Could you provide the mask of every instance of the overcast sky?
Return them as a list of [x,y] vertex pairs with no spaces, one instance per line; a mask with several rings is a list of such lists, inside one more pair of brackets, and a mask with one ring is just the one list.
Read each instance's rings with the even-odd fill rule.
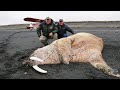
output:
[[30,23],[31,22],[27,22],[23,20],[23,19],[27,17],[31,17],[36,18],[43,19],[48,16],[52,18],[54,21],[58,21],[61,18],[65,20],[63,21],[120,21],[120,11],[0,11],[0,25],[16,24]]

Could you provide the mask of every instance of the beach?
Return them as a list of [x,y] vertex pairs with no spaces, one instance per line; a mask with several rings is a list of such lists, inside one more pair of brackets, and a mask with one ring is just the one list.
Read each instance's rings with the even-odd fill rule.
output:
[[[64,64],[52,65],[41,65],[40,67],[43,69],[48,71],[48,73],[46,74],[42,74],[34,70],[33,68],[23,64],[23,61],[27,59],[30,55],[32,53],[38,48],[40,48],[43,46],[39,41],[36,31],[36,30],[29,31],[31,30],[27,29],[26,28],[27,25],[22,24],[20,25],[12,25],[0,26],[0,79],[118,79],[118,78],[105,74],[102,72],[94,68],[91,64],[87,63],[71,63],[68,65]],[[120,26],[120,22],[116,22],[118,21],[114,22],[86,22],[78,23],[72,22],[66,23],[76,32],[74,33],[85,32],[90,33],[102,38],[103,38],[104,44],[104,48],[102,53],[103,57],[107,64],[113,68],[118,70],[120,74],[120,71]],[[67,34],[71,35],[70,33]]]

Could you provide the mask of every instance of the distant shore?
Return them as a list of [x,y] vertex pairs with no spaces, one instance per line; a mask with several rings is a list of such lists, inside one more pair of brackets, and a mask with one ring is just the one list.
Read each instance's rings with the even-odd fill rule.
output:
[[[72,28],[120,28],[120,21],[80,21],[82,22],[78,21],[74,21],[70,22],[64,22]],[[12,24],[10,25],[0,25],[0,29],[26,29],[27,26],[29,26],[29,24]]]

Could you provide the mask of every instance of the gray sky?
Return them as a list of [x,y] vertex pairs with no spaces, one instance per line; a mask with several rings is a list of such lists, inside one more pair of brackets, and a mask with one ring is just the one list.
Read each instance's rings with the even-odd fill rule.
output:
[[27,22],[23,20],[24,18],[29,17],[38,18],[43,19],[48,16],[52,18],[54,21],[58,21],[61,18],[65,20],[63,21],[120,21],[120,11],[0,11],[0,25],[16,24],[30,23],[31,22]]

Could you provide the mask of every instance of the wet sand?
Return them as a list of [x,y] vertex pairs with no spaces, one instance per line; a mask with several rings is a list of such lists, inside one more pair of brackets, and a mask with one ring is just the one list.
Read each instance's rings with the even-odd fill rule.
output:
[[[63,64],[53,65],[47,65],[39,66],[42,68],[48,71],[48,73],[46,74],[42,74],[37,72],[32,68],[28,66],[23,64],[23,61],[27,59],[30,54],[35,50],[40,47],[42,47],[42,45],[39,41],[37,35],[36,30],[31,31],[27,29],[21,28],[17,26],[13,28],[12,26],[11,30],[8,26],[3,26],[5,27],[0,27],[0,79],[118,79],[118,78],[107,75],[100,71],[99,71],[92,66],[88,63],[71,63],[68,65]],[[103,25],[107,25],[103,23],[103,24],[102,27],[97,27],[93,24],[89,25],[91,24],[88,25],[88,23],[82,27],[74,27],[74,26],[71,22],[69,25],[74,29],[75,33],[82,32],[86,32],[91,33],[102,38],[103,38],[105,44],[102,54],[103,52],[103,57],[107,63],[107,64],[113,68],[118,69],[118,70],[120,74],[120,32],[119,23],[116,22],[114,25],[110,23],[107,23],[108,27],[104,26]],[[92,27],[91,25],[92,25],[94,26]],[[78,26],[81,24],[77,25]]]

